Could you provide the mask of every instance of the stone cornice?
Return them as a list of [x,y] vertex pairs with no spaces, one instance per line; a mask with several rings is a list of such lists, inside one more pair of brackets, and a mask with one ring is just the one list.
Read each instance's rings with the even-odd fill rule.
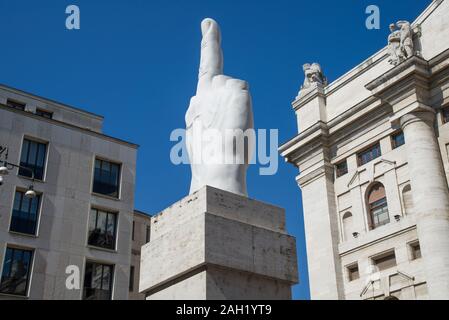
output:
[[46,122],[50,124],[55,125],[66,128],[82,132],[89,135],[97,137],[116,143],[127,146],[134,149],[138,149],[139,145],[107,135],[106,134],[97,132],[92,130],[77,126],[73,124],[68,123],[53,119],[48,119],[34,114],[27,111],[18,110],[2,104],[0,104],[0,110],[8,112],[17,113],[23,116],[35,119],[42,122]]
[[300,174],[297,178],[296,180],[300,188],[304,187],[308,184],[326,175],[329,177],[333,177],[334,171],[334,167],[330,165],[326,164],[316,169],[309,173],[305,174]]
[[[395,113],[391,118],[392,124],[398,124],[394,117],[410,109],[417,111],[430,108],[430,94],[433,86],[437,85],[434,81],[438,80],[438,86],[449,80],[446,74],[449,70],[449,49],[428,61],[420,57],[415,56],[407,60],[383,74],[366,85],[367,89],[371,91],[372,95],[338,116],[327,122],[322,121],[309,128],[281,146],[279,151],[286,161],[298,166],[298,161],[306,156],[305,151],[321,147],[334,139],[340,132],[357,123],[359,119],[366,118],[368,114],[385,114],[386,111]],[[304,96],[311,99],[318,96],[317,91],[309,96]],[[325,140],[316,138],[318,136],[325,136]],[[374,121],[376,117],[368,117]]]
[[30,99],[39,101],[43,103],[53,105],[59,108],[84,115],[98,120],[103,121],[104,117],[100,115],[66,104],[50,99],[46,98],[18,89],[0,83],[0,88],[6,91],[26,97]]
[[328,142],[329,133],[327,125],[323,122],[319,122],[314,125],[285,144],[281,146],[278,150],[281,154],[288,162],[297,164],[298,160],[302,157],[307,153],[311,152],[314,148],[326,147]]

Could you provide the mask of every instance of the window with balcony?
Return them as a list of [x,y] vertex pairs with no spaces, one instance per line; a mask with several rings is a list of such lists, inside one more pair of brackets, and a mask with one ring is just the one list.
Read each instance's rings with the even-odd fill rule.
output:
[[30,274],[33,252],[29,250],[7,247],[5,254],[2,271],[2,275],[0,285],[0,293],[21,296],[26,296],[29,284]]
[[[41,143],[27,139],[24,139],[22,147],[21,157],[20,162],[20,166],[30,169],[34,172],[34,178],[38,180],[43,180],[45,167],[47,144]],[[31,171],[23,169],[19,169],[19,175],[22,176],[31,178],[32,176]]]
[[41,196],[39,195],[33,198],[26,197],[24,192],[20,191],[16,191],[14,200],[12,216],[10,226],[10,231],[25,234],[32,235],[36,235],[38,221],[40,202]]
[[367,198],[369,215],[370,229],[375,229],[381,226],[388,224],[390,220],[385,190],[384,186],[380,183],[375,183],[368,191]]
[[89,228],[88,244],[92,246],[113,250],[115,249],[116,237],[117,213],[108,212],[93,208],[90,215]]
[[380,144],[378,143],[369,148],[359,153],[358,153],[357,157],[358,161],[358,165],[360,166],[364,165],[381,156],[381,151]]
[[343,176],[347,174],[348,172],[347,160],[345,160],[337,164],[336,165],[336,177],[338,178]]
[[95,161],[94,181],[93,186],[93,192],[99,194],[106,195],[111,197],[118,198],[119,196],[120,174],[120,165],[103,160],[97,159]]
[[102,264],[89,261],[86,264],[84,280],[83,293],[83,300],[111,300],[112,296],[113,280],[113,266],[111,265]]
[[405,140],[404,133],[401,131],[391,136],[392,148],[394,149],[398,148],[403,145],[405,144]]

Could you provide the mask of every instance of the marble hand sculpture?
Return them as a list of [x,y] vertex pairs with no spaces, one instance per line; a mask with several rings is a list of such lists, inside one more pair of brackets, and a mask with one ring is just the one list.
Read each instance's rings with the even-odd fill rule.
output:
[[[236,147],[236,140],[231,136],[236,134],[236,138],[243,138],[245,132],[253,128],[252,102],[247,82],[223,75],[223,55],[221,47],[221,33],[218,25],[213,19],[207,18],[201,23],[202,36],[200,68],[196,95],[191,99],[186,116],[186,144],[190,160],[192,176],[190,195],[207,185],[237,194],[247,196],[246,174],[254,147],[254,140],[247,139],[241,148]],[[205,132],[215,132],[219,139],[207,139]],[[204,134],[196,134],[200,131]],[[230,162],[230,158],[236,160]]]

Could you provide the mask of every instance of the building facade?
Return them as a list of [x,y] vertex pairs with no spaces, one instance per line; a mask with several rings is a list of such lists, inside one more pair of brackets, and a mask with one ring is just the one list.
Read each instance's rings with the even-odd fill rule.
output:
[[146,213],[136,210],[135,209],[132,230],[132,236],[131,259],[131,269],[129,293],[129,300],[145,300],[145,295],[139,292],[139,283],[141,260],[141,247],[150,241],[151,229],[151,217]]
[[304,66],[306,81],[293,105],[298,121],[299,134],[280,148],[281,155],[300,170],[297,181],[302,191],[311,295],[313,299],[449,299],[449,192],[448,188],[449,166],[449,0],[436,0],[412,23],[400,21],[393,25],[387,46],[329,85],[318,63]]
[[[0,190],[0,299],[28,298],[33,299],[128,299],[130,288],[132,237],[132,228],[134,216],[134,197],[137,145],[102,134],[103,117],[2,85],[0,89],[0,145],[3,151],[0,160],[21,166],[21,169],[6,164],[7,173],[3,172]],[[35,197],[28,197],[29,186],[34,186]]]

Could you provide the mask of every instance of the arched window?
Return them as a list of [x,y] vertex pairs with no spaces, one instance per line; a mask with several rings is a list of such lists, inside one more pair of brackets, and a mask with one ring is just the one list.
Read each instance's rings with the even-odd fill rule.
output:
[[343,220],[342,218],[343,224],[343,239],[346,240],[350,239],[350,237],[353,231],[353,217],[351,213],[350,212],[346,212],[343,216]]
[[413,199],[411,191],[411,187],[410,185],[406,185],[403,189],[402,192],[402,196],[403,200],[404,210],[406,214],[412,214],[413,212],[414,202],[413,204]]
[[369,211],[370,229],[372,230],[384,225],[388,224],[390,221],[386,196],[385,190],[384,186],[380,183],[375,183],[368,191],[367,195],[368,213]]

